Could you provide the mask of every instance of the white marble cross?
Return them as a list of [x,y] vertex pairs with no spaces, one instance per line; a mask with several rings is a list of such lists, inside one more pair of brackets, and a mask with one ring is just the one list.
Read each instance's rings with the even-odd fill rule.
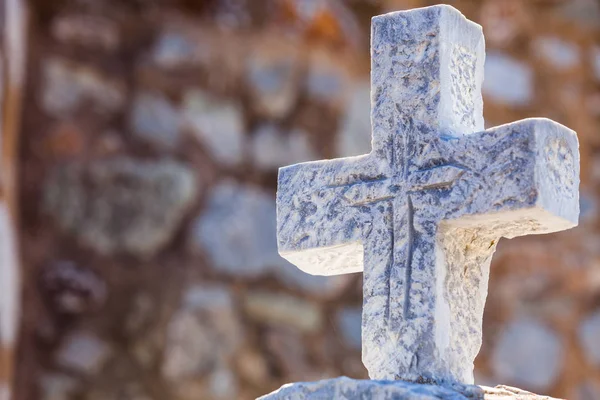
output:
[[481,88],[485,53],[482,29],[450,6],[435,6],[374,17],[372,21],[372,153],[363,156],[298,164],[280,169],[277,196],[278,218],[278,243],[280,254],[309,274],[328,275],[364,271],[363,334],[363,360],[372,379],[473,383],[473,361],[481,345],[482,317],[487,290],[490,261],[499,238],[563,230],[577,225],[579,210],[579,154],[576,133],[548,119],[529,119],[483,131]]

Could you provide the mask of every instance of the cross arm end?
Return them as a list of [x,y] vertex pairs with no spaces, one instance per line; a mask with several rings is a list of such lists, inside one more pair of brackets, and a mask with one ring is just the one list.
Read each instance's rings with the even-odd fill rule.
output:
[[356,157],[347,159],[325,160],[294,165],[279,169],[277,199],[277,240],[279,254],[305,272],[315,275],[332,275],[363,271],[363,250],[362,241],[364,230],[368,228],[359,209],[353,206],[346,195],[352,183],[352,176],[363,170],[370,171],[365,167],[368,157]]
[[486,224],[514,225],[513,232],[503,235],[509,237],[530,233],[548,233],[572,228],[578,224],[579,208],[579,146],[576,133],[567,127],[545,118],[532,118],[497,127],[466,137],[466,146],[464,150],[468,164],[475,166],[474,170],[480,171],[480,194],[476,195],[457,221],[461,224],[480,225],[484,220]]

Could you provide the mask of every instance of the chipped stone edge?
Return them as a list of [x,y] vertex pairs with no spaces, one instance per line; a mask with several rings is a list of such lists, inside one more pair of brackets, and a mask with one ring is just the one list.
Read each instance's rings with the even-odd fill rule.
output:
[[560,400],[547,396],[539,395],[509,386],[501,385],[492,388],[484,386],[459,384],[449,384],[445,386],[395,381],[357,380],[342,376],[341,377],[312,382],[300,382],[287,384],[269,394],[257,398],[257,400],[315,400],[335,398],[340,399],[358,398],[363,395],[372,396],[378,394],[392,399],[388,396],[402,396],[398,398],[407,398],[432,399],[442,399],[449,398],[457,400],[467,399],[496,400],[514,399],[519,400]]

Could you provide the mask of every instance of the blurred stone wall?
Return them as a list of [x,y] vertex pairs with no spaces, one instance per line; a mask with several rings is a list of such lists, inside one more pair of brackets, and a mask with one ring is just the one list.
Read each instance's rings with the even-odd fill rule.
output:
[[[31,3],[27,89],[21,136],[21,243],[24,266],[24,305],[18,369],[18,399],[66,400],[252,399],[287,382],[336,376],[367,377],[360,360],[361,275],[317,278],[303,274],[276,255],[274,201],[277,167],[306,160],[361,154],[369,151],[369,20],[373,14],[436,3],[432,1],[218,0],[37,1]],[[578,131],[582,156],[582,211],[580,227],[566,233],[502,241],[493,263],[484,324],[484,345],[475,365],[478,384],[502,383],[576,400],[600,399],[600,236],[598,221],[600,164],[600,2],[591,0],[447,1],[484,26],[488,47],[484,93],[487,126],[532,116],[550,117]]]

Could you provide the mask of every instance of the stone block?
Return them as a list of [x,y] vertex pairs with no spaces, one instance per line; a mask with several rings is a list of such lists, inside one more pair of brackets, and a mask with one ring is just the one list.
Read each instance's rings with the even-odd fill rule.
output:
[[133,101],[130,119],[130,126],[135,136],[155,146],[161,150],[172,150],[179,144],[180,136],[180,124],[181,116],[178,109],[169,100],[159,93],[149,92],[141,92],[136,95]]
[[163,247],[171,238],[185,214],[195,200],[199,190],[195,175],[186,165],[173,161],[143,161],[127,158],[114,158],[93,162],[88,168],[76,163],[72,163],[56,167],[47,179],[44,191],[44,208],[54,219],[62,230],[75,235],[80,242],[101,254],[108,255],[126,253],[141,257],[147,257],[153,255]]
[[303,382],[285,385],[278,390],[272,393],[259,398],[259,400],[325,400],[334,399],[338,400],[373,399],[407,400],[411,399],[428,400],[504,400],[509,398],[515,400],[553,400],[547,396],[541,396],[515,388],[504,386],[500,386],[493,388],[458,384],[443,386],[393,381],[355,380],[345,377],[315,382]]
[[246,144],[243,113],[240,105],[233,101],[221,100],[201,90],[190,90],[184,94],[183,107],[184,126],[188,128],[214,159],[226,167],[235,166],[243,160]]
[[43,87],[40,96],[40,102],[43,109],[52,116],[63,117],[74,114],[86,105],[99,114],[105,115],[117,112],[123,107],[125,100],[125,87],[120,81],[106,77],[98,71],[90,67],[55,57],[44,61],[42,65]]

